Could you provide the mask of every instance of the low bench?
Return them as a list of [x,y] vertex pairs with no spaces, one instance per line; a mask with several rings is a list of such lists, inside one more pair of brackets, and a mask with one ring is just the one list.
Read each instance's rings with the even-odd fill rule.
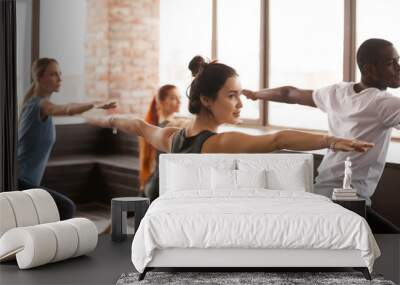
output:
[[125,196],[140,196],[139,185],[139,171],[138,146],[137,137],[119,132],[117,135],[113,135],[111,130],[99,128],[85,124],[71,124],[67,125],[56,125],[57,139],[52,152],[42,181],[42,185],[64,194],[72,199],[75,203],[98,202],[110,204],[111,198]]

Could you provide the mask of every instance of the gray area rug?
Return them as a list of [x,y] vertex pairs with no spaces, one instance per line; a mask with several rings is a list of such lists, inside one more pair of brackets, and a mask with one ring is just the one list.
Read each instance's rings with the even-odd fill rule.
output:
[[122,274],[116,284],[119,285],[128,285],[139,284],[137,285],[154,284],[160,285],[167,284],[175,285],[194,284],[218,284],[229,285],[236,284],[240,285],[244,284],[292,285],[303,284],[345,285],[347,284],[356,285],[360,284],[377,285],[396,285],[391,281],[385,280],[380,276],[372,275],[373,281],[366,280],[362,274],[358,272],[148,272],[144,280],[138,281],[139,273],[132,273]]

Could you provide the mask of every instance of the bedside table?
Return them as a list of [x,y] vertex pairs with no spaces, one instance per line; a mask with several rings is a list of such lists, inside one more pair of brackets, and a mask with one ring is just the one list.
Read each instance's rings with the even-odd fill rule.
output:
[[119,242],[125,240],[127,237],[127,212],[134,212],[135,226],[135,232],[136,232],[142,219],[144,216],[150,204],[150,200],[148,198],[138,197],[120,197],[118,198],[113,198],[111,201],[111,208],[112,230],[112,241],[117,241]]
[[333,202],[338,204],[345,208],[350,210],[360,215],[361,217],[366,218],[366,203],[365,199],[359,198],[358,198],[354,200],[348,200],[332,199]]

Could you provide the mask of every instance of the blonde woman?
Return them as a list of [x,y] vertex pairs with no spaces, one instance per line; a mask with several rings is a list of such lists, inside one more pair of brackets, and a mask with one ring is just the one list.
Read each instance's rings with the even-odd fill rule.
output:
[[[59,65],[55,59],[47,58],[41,58],[34,62],[32,68],[32,73],[33,83],[23,99],[21,114],[19,119],[17,160],[18,162],[18,189],[22,190],[39,187],[44,188],[40,185],[48,159],[56,138],[56,134],[54,124],[52,120],[52,116],[70,116],[80,114],[93,108],[109,109],[115,107],[115,103],[109,103],[107,104],[95,102],[87,103],[74,103],[62,105],[58,105],[51,102],[51,97],[54,92],[58,92],[61,86],[62,79]],[[55,201],[59,211],[61,220],[74,217],[75,206],[73,202],[67,197],[55,191],[43,188],[51,194]]]

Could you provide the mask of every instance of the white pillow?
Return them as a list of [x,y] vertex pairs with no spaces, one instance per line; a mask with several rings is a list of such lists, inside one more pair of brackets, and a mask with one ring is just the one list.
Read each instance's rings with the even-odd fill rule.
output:
[[212,168],[212,190],[228,190],[232,191],[237,190],[241,188],[267,188],[266,170],[238,170],[218,169]]
[[211,170],[212,176],[212,189],[214,190],[218,190],[220,189],[232,191],[232,190],[236,190],[237,188],[236,170],[224,169],[220,169],[212,168],[212,172]]
[[174,163],[170,162],[172,163],[168,163],[167,191],[175,191],[198,190],[211,190],[211,167],[203,167],[192,165],[186,165]]
[[266,180],[268,189],[277,190],[306,191],[311,181],[310,182],[306,174],[310,171],[305,169],[308,166],[305,160],[281,159],[268,160],[258,159],[238,159],[238,166],[239,170],[247,170],[254,171],[262,169],[266,170]]
[[306,191],[307,184],[307,179],[304,173],[304,168],[306,165],[304,161],[302,163],[298,163],[294,164],[288,169],[281,169],[277,168],[268,170],[267,173],[268,189],[278,190],[303,191]]
[[236,170],[237,186],[237,188],[267,188],[267,175],[266,177],[267,172],[264,168],[263,170]]

